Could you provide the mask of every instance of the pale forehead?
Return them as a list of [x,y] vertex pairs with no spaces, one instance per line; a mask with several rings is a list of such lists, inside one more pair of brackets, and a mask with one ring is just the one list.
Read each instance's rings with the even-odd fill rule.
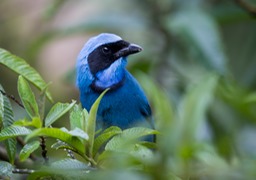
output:
[[122,38],[114,34],[106,33],[102,33],[97,36],[90,38],[86,43],[83,48],[83,51],[89,54],[91,52],[97,47],[102,45],[105,44],[118,41],[121,40],[122,40]]

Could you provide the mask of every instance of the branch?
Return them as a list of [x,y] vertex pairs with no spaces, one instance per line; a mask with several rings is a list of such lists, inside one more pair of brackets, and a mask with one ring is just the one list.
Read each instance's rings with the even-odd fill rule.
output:
[[12,173],[23,174],[30,174],[35,172],[35,170],[27,169],[18,169],[16,168],[12,170]]
[[244,0],[234,0],[238,5],[248,12],[250,12],[248,13],[254,17],[256,17],[256,7],[250,4]]
[[12,100],[21,107],[24,108],[23,104],[16,99],[13,95],[10,95],[1,90],[0,89],[0,93],[1,93],[5,96]]
[[46,143],[45,145],[46,141],[45,137],[41,136],[40,137],[41,143],[40,144],[42,151],[42,157],[43,157],[46,164],[48,163],[49,157],[48,159],[47,154]]
[[0,160],[7,161],[9,161],[7,152],[6,151],[4,147],[0,146]]
[[[15,166],[21,167],[25,165],[23,164],[26,164],[30,166],[32,166],[34,162],[34,160],[30,159],[25,160],[27,161],[21,162],[20,161],[18,155],[16,155],[14,165],[15,163]],[[8,154],[7,153],[5,148],[1,146],[0,147],[0,160],[6,161],[9,162]]]

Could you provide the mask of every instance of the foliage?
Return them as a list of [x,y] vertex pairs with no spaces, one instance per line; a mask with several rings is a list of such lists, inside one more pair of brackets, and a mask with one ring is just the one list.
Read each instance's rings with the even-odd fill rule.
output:
[[[83,161],[81,161],[74,159],[68,159],[57,161],[51,163],[51,175],[56,174],[52,170],[55,168],[65,174],[63,169],[70,169],[70,167],[75,170],[84,171],[102,167],[100,164],[104,163],[109,156],[106,152],[114,152],[120,150],[120,141],[123,143],[127,140],[118,136],[132,137],[135,141],[129,143],[134,154],[142,153],[137,148],[138,146],[142,148],[143,147],[138,140],[141,136],[158,133],[157,131],[139,127],[128,129],[123,131],[117,127],[111,127],[95,137],[96,117],[97,110],[101,99],[108,90],[108,89],[103,92],[95,102],[89,112],[77,105],[75,101],[68,103],[55,103],[43,120],[39,114],[38,105],[34,94],[25,78],[21,74],[18,79],[18,91],[24,106],[24,108],[29,116],[28,119],[17,120],[13,123],[1,130],[0,141],[8,141],[19,136],[26,136],[25,139],[26,144],[20,151],[19,161],[24,161],[36,150],[41,146],[39,140],[29,141],[38,137],[45,138],[45,137],[57,139],[57,142],[52,146],[57,150],[62,149],[67,150],[71,153],[75,153],[81,157]],[[55,121],[60,119],[63,115],[70,111],[70,123],[73,130],[68,130],[65,128],[55,128],[51,126]],[[6,111],[6,108],[12,108],[4,106],[4,102],[7,98],[2,95],[5,93],[3,89],[1,92],[1,109],[2,117],[8,116],[9,111]],[[2,162],[1,167],[3,170],[1,174],[10,176],[11,172],[15,167],[10,168],[11,165],[6,162]],[[8,57],[14,60],[18,65],[20,60],[27,68],[23,70],[23,74],[27,74],[27,71],[31,71],[28,65],[26,65],[24,61],[8,53]],[[42,164],[40,168],[36,170],[36,175],[32,172],[30,176],[33,177],[39,174],[44,177],[44,173],[50,170]],[[2,118],[1,120],[4,125],[8,122],[8,118]],[[1,62],[10,69],[13,67],[3,61]],[[12,150],[11,147],[7,146],[7,150],[16,152],[16,149]],[[146,151],[142,154],[146,155],[150,152]],[[42,93],[46,95],[47,91],[42,91]],[[101,150],[103,146],[106,146],[105,150]],[[0,54],[6,53],[3,49]],[[35,74],[32,73],[29,75],[33,76]],[[127,152],[127,156],[131,153]],[[14,164],[13,160],[10,161]],[[114,136],[114,138],[110,140]]]
[[[1,83],[8,90],[16,89],[27,114],[22,117],[16,116],[15,102],[12,106],[4,90],[0,95],[0,138],[5,146],[7,160],[0,161],[0,177],[11,178],[18,174],[19,168],[27,168],[28,179],[50,178],[75,179],[150,179],[254,179],[256,166],[255,140],[256,134],[255,122],[256,118],[255,103],[256,72],[255,67],[255,14],[247,12],[240,4],[251,4],[251,1],[230,0],[152,1],[153,0],[127,1],[108,0],[104,1],[82,1],[74,3],[63,0],[56,0],[46,5],[47,9],[41,9],[42,15],[39,23],[44,27],[33,31],[33,35],[16,38],[19,34],[16,26],[10,28],[11,18],[1,26],[0,33],[6,35],[0,37],[1,46],[23,57],[26,61],[1,48],[0,53],[0,64],[15,72],[19,75],[17,88],[12,86],[9,76],[0,71]],[[100,32],[112,32],[118,34],[126,40],[140,44],[144,50],[136,56],[131,56],[128,68],[135,75],[146,92],[152,107],[157,131],[141,128],[134,128],[122,131],[119,127],[112,127],[103,131],[95,131],[95,115],[100,98],[89,113],[74,101],[68,103],[52,102],[53,97],[48,89],[48,85],[34,68],[28,65],[27,61],[36,66],[40,55],[48,45],[61,39],[85,34],[89,36]],[[68,21],[69,14],[63,11],[73,6],[88,8],[94,11],[82,10],[88,13],[78,20]],[[140,141],[136,139],[149,133],[157,133],[157,144],[152,144]],[[63,98],[72,99],[70,95],[57,87],[54,82],[51,86]],[[72,69],[65,81],[74,84],[74,74]],[[55,26],[61,16],[68,25]],[[49,147],[46,154],[40,157],[40,153],[45,153],[44,143],[38,141],[48,139],[45,145]],[[0,6],[2,19],[9,14]],[[23,135],[26,141],[21,147],[19,140]],[[50,106],[45,101],[45,97],[51,101]],[[40,91],[39,93],[30,85],[34,86]],[[43,160],[34,160],[34,156]],[[69,125],[64,125],[67,118]],[[66,152],[68,157],[60,153]],[[132,58],[137,58],[136,64]]]

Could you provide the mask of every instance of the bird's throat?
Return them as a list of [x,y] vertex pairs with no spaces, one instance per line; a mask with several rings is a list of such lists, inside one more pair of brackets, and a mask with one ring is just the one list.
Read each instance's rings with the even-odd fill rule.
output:
[[115,89],[121,86],[122,85],[125,78],[125,66],[124,62],[120,59],[120,60],[115,61],[111,66],[104,70],[97,73],[96,76],[95,80],[93,82],[91,87],[95,90],[99,91],[103,91],[108,88],[113,89]]
[[97,85],[96,81],[92,83],[90,87],[92,88],[92,90],[97,92],[100,93],[107,89],[108,87],[110,90],[111,91],[117,89],[123,85],[125,81],[125,76],[122,80],[117,83],[109,85],[110,86],[103,86]]

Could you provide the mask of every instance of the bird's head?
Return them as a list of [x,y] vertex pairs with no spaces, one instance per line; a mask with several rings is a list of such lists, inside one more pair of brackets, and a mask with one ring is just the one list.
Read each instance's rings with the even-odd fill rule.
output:
[[115,87],[122,82],[124,76],[127,56],[131,54],[138,53],[143,49],[139,46],[125,41],[120,37],[116,35],[107,33],[102,33],[97,36],[90,38],[83,48],[78,56],[77,67],[77,86],[80,88],[86,88],[86,86],[90,86],[96,90],[101,91],[107,88]]

